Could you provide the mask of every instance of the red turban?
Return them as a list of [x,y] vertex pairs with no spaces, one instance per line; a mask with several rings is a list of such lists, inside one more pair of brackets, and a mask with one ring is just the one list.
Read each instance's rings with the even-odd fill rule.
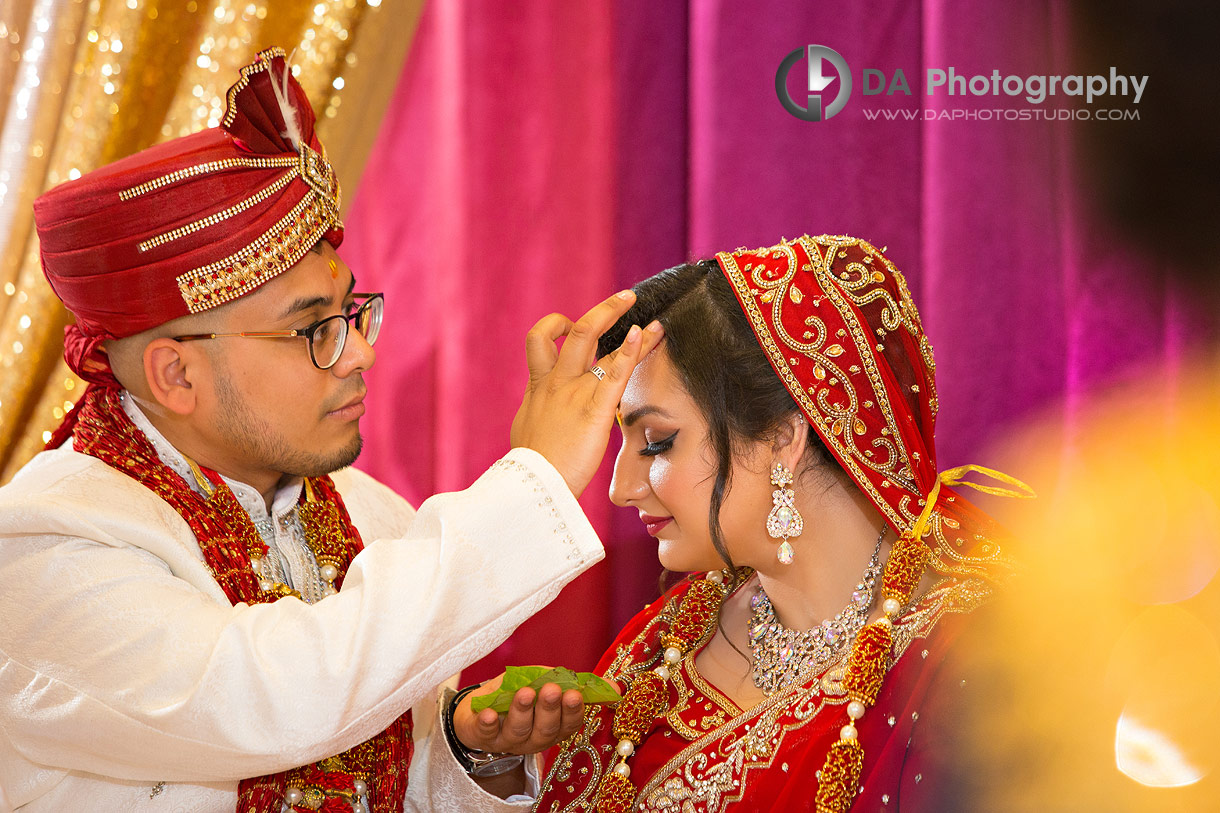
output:
[[315,116],[304,92],[287,67],[283,49],[275,48],[260,52],[229,91],[222,126],[165,142],[52,189],[34,203],[42,267],[52,287],[77,320],[65,333],[65,358],[72,369],[92,382],[115,385],[100,345],[103,341],[133,335],[187,314],[201,312],[244,295],[294,265],[323,236],[336,246],[342,239],[339,186],[314,130]]

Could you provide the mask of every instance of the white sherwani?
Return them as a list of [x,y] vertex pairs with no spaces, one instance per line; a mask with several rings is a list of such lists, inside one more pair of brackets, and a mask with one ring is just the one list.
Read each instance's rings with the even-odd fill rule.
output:
[[290,598],[270,604],[232,606],[214,580],[185,521],[154,493],[95,459],[65,448],[40,454],[0,491],[0,811],[235,811],[238,780],[284,770],[344,751],[376,734],[407,709],[413,707],[416,744],[406,805],[408,811],[495,811],[519,808],[485,794],[460,771],[437,727],[437,688],[444,680],[487,653],[604,554],[599,541],[560,475],[538,454],[519,448],[500,460],[466,491],[430,498],[416,512],[394,492],[354,469],[333,476],[366,547],[352,562],[340,593],[311,605]]

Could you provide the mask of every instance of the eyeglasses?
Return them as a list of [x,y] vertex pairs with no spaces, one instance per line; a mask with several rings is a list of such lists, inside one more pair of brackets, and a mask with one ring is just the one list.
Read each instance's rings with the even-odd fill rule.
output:
[[344,350],[350,325],[354,325],[370,346],[374,344],[380,332],[384,311],[384,293],[352,293],[352,297],[365,300],[353,313],[333,315],[300,329],[293,330],[195,334],[172,337],[174,341],[206,340],[227,337],[260,338],[285,338],[298,337],[307,339],[311,361],[318,368],[324,370],[331,368],[340,358]]

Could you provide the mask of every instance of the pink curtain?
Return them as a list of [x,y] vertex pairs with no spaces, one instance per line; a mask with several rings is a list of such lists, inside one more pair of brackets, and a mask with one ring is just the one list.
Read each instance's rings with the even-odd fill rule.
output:
[[[1143,362],[1169,364],[1215,329],[1162,287],[1133,279],[1134,263],[1088,215],[1088,189],[1077,191],[1073,139],[1081,127],[1150,126],[1141,122],[870,121],[865,109],[1024,107],[1024,101],[922,96],[925,69],[952,66],[967,74],[1068,74],[1070,39],[1059,5],[954,1],[851,3],[595,0],[579,4],[561,1],[449,0],[429,4],[350,215],[343,253],[364,288],[385,289],[390,312],[370,384],[366,450],[359,464],[416,502],[437,491],[462,488],[507,449],[508,428],[525,384],[523,334],[544,313],[557,310],[575,316],[606,294],[672,265],[719,250],[821,232],[856,234],[883,246],[908,279],[936,349],[940,396],[940,468],[973,461],[1017,423],[1044,409],[1070,411],[1080,394]],[[588,669],[621,624],[657,592],[655,551],[633,513],[609,506],[606,468],[581,501],[608,546],[608,561],[585,576],[471,674],[485,678],[506,664],[557,663]],[[827,122],[802,122],[781,109],[774,90],[775,70],[787,53],[815,42],[838,50],[858,83],[845,111]],[[863,96],[858,82],[864,67],[906,73],[913,96]]]

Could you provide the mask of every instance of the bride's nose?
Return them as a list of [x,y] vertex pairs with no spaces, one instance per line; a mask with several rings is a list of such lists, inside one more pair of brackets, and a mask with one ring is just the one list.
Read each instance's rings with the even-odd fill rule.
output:
[[625,507],[647,495],[649,488],[647,477],[649,458],[644,458],[627,450],[625,441],[616,456],[609,494],[611,500],[616,506]]

